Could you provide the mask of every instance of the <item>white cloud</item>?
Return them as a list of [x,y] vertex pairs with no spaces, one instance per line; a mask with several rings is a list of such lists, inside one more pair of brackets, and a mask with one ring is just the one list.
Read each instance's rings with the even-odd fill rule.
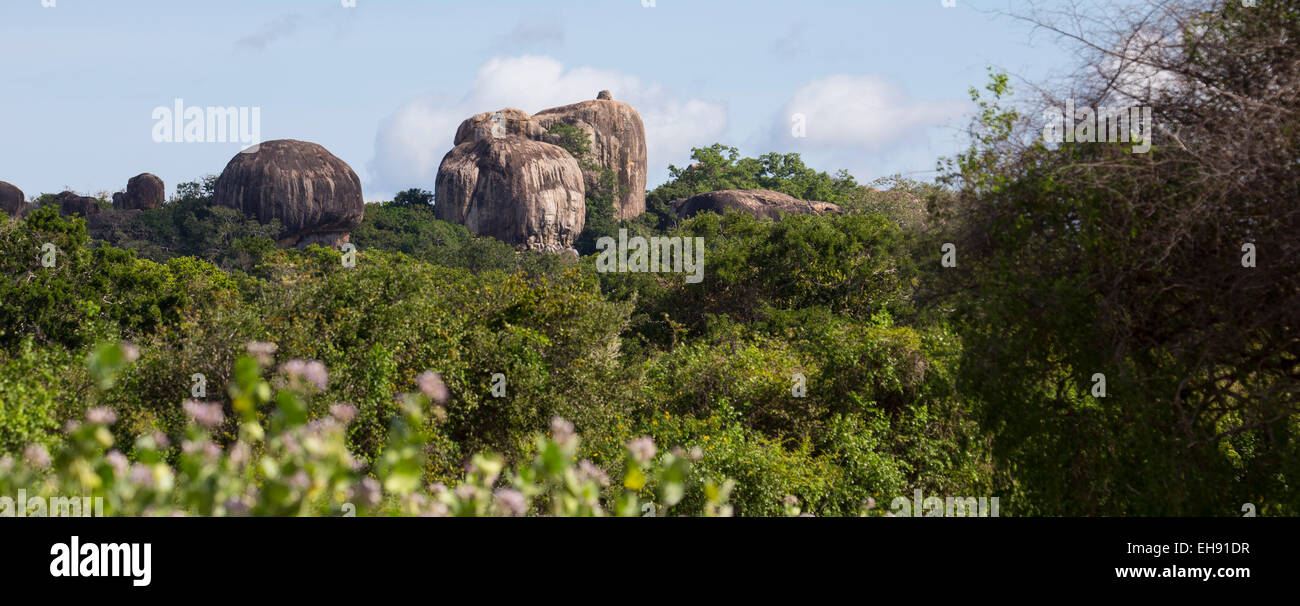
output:
[[[967,108],[967,103],[952,101],[929,102],[913,99],[899,86],[878,76],[839,74],[812,81],[797,90],[783,108],[772,138],[775,143],[806,148],[837,148],[841,150],[875,153],[906,147],[927,136],[930,130],[961,116]],[[806,136],[796,137],[792,130],[796,116],[802,116],[806,127]]]
[[631,104],[641,115],[646,125],[649,169],[652,184],[669,163],[680,163],[689,157],[690,146],[710,145],[726,128],[727,114],[723,105],[700,99],[683,98],[662,87],[619,72],[588,67],[565,67],[559,60],[546,56],[529,55],[493,59],[482,65],[464,97],[455,100],[435,95],[410,101],[382,122],[375,140],[375,156],[368,165],[368,190],[387,194],[415,186],[432,190],[441,158],[451,149],[458,123],[475,114],[513,106],[534,113],[547,108],[593,99],[600,90],[611,90],[615,99]]
[[[807,165],[830,172],[845,168],[861,182],[897,173],[923,179],[932,178],[936,158],[951,150],[960,132],[959,124],[970,109],[970,103],[962,101],[923,101],[912,98],[902,87],[878,76],[838,74],[811,81],[798,88],[768,123],[747,140],[742,153],[749,155],[770,151],[800,153]],[[801,138],[792,130],[796,116],[802,117],[804,128]]]

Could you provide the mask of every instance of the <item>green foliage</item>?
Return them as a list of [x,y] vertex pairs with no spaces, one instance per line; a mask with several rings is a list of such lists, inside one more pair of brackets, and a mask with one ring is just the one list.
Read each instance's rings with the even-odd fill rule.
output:
[[56,441],[58,429],[62,420],[81,413],[63,397],[67,393],[69,380],[75,382],[80,366],[71,354],[61,349],[36,347],[32,339],[26,339],[16,349],[11,358],[0,355],[0,453],[16,453],[29,444],[47,444]]
[[[13,278],[0,283],[0,346],[9,350],[28,335],[43,344],[52,343],[75,348],[116,331],[129,338],[152,331],[165,322],[178,320],[181,309],[190,303],[201,307],[202,302],[182,293],[188,286],[180,282],[184,262],[170,267],[135,258],[134,252],[108,247],[89,248],[83,219],[61,218],[52,206],[35,210],[21,224],[6,220],[0,227],[4,233],[0,271]],[[218,281],[229,282],[224,275]]]
[[[1296,82],[1263,86],[1240,76],[1244,56],[1273,66],[1251,65],[1260,74],[1294,62],[1295,46],[1272,42],[1296,35],[1297,20],[1279,18],[1272,8],[1241,10],[1226,7],[1225,14],[1197,13],[1198,26],[1214,34],[1187,41],[1196,58],[1178,76],[1214,94],[1157,96],[1148,100],[1164,132],[1177,133],[1178,141],[1137,154],[1118,144],[1061,144],[1055,149],[1019,135],[1035,128],[1006,106],[1010,90],[1006,76],[994,73],[985,93],[971,91],[981,110],[972,124],[972,147],[947,165],[946,182],[956,186],[953,198],[935,210],[942,229],[928,245],[925,266],[937,268],[941,243],[955,243],[959,264],[933,276],[933,311],[951,317],[964,348],[955,383],[991,437],[996,487],[1017,513],[1091,515],[1239,515],[1243,503],[1253,503],[1265,514],[1295,515],[1300,459],[1296,321],[1295,213],[1285,212],[1279,202],[1294,196],[1297,166],[1295,113],[1241,109],[1279,103],[1294,110],[1294,96],[1270,97]],[[1248,268],[1242,261],[1243,242],[1274,246],[1270,263]],[[1238,150],[1241,141],[1268,141],[1266,149]],[[1248,43],[1267,47],[1245,52]]]
[[[624,482],[606,499],[601,492],[610,483],[607,474],[589,461],[577,461],[578,438],[569,422],[554,418],[549,436],[536,436],[534,461],[507,475],[502,457],[488,453],[475,455],[452,491],[442,484],[423,483],[423,456],[428,437],[426,415],[443,410],[424,392],[402,394],[400,409],[391,416],[388,445],[373,466],[360,465],[347,448],[346,434],[357,410],[351,405],[334,405],[327,416],[307,420],[306,405],[314,380],[298,374],[278,389],[262,377],[259,363],[252,356],[238,359],[230,392],[235,418],[229,419],[222,405],[188,401],[183,406],[189,418],[178,446],[161,434],[143,435],[129,448],[135,460],[129,460],[112,428],[119,421],[116,412],[103,406],[90,409],[83,419],[69,425],[67,439],[51,452],[40,443],[27,446],[22,460],[0,459],[0,491],[13,494],[20,486],[33,498],[75,494],[101,500],[104,515],[164,515],[175,513],[210,516],[362,515],[513,516],[530,515],[597,516],[605,515],[638,516],[660,504],[676,514],[729,515],[729,482],[705,484],[709,498],[697,509],[675,508],[695,477],[689,461],[670,452],[656,458],[654,443],[642,440],[627,446]],[[110,384],[134,354],[122,345],[109,344],[98,348],[88,363],[103,384]],[[228,423],[238,423],[237,440],[222,449],[215,430]],[[70,515],[57,503],[39,514]]]
[[854,178],[844,170],[832,175],[807,167],[798,153],[766,153],[757,158],[741,158],[738,149],[718,144],[705,148],[693,148],[692,157],[694,163],[684,168],[669,166],[670,180],[647,194],[648,220],[654,221],[658,229],[666,229],[677,222],[669,203],[673,200],[713,191],[735,189],[767,189],[782,192],[799,199],[841,203],[858,188]]
[[583,231],[574,245],[580,255],[596,253],[595,243],[599,238],[616,236],[620,227],[627,227],[615,218],[615,210],[620,193],[615,172],[595,163],[590,152],[591,143],[587,134],[580,128],[563,123],[555,123],[547,131],[546,140],[565,149],[577,160],[584,174],[586,214]]
[[477,238],[464,227],[437,219],[432,206],[421,204],[367,204],[363,221],[352,233],[351,242],[362,250],[376,249],[403,253],[419,260],[447,267],[461,267],[477,272],[495,269],[515,271],[529,265],[533,258],[526,254],[517,255],[510,245],[491,238]]
[[135,250],[140,257],[159,262],[182,256],[201,258],[228,269],[248,270],[256,266],[267,253],[273,249],[281,231],[278,219],[265,225],[235,209],[213,205],[211,200],[216,177],[207,177],[203,181],[183,183],[178,186],[177,196],[157,209],[134,211],[107,210],[95,216],[90,225],[90,236],[115,246]]
[[669,344],[677,330],[700,332],[710,316],[725,315],[745,323],[764,319],[772,309],[825,308],[834,313],[864,320],[883,310],[902,318],[910,314],[908,298],[914,279],[906,249],[906,235],[890,222],[876,215],[790,216],[779,222],[759,220],[746,214],[732,213],[722,217],[707,212],[686,221],[669,235],[704,239],[705,278],[701,284],[686,284],[683,274],[600,273],[605,291],[615,298],[636,296],[638,306],[633,320],[639,336],[661,344]]
[[432,206],[434,202],[434,194],[426,190],[413,188],[397,193],[390,205],[400,207],[421,207]]

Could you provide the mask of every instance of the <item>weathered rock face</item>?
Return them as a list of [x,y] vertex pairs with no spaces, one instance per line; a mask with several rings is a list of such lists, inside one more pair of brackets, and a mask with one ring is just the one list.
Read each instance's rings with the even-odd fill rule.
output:
[[[592,162],[613,171],[622,194],[617,201],[616,216],[625,219],[636,217],[645,211],[645,190],[647,179],[647,160],[645,126],[638,112],[629,105],[613,100],[608,91],[602,91],[597,100],[590,101],[544,110],[534,115],[533,119],[543,132],[557,122],[572,125],[587,133],[591,141]],[[599,174],[586,174],[587,185],[596,184]]]
[[163,181],[158,177],[148,172],[129,179],[125,193],[114,194],[113,199],[114,208],[118,210],[145,210],[158,208],[163,202],[165,197],[165,187]]
[[279,240],[281,246],[304,246],[315,243],[333,246],[348,241],[351,230],[361,223],[364,213],[364,201],[358,176],[348,165],[318,144],[293,140],[267,141],[236,155],[228,164],[215,184],[214,203],[234,208],[263,222],[279,219],[283,227]]
[[90,217],[100,212],[97,198],[82,196],[70,191],[65,191],[60,193],[57,197],[60,207],[60,214],[67,216],[73,216]]
[[0,181],[0,210],[8,214],[12,218],[19,217],[25,205],[25,198],[23,192],[15,186],[6,182]]
[[514,135],[536,140],[541,138],[545,130],[538,125],[528,113],[516,108],[506,108],[495,112],[484,112],[471,117],[462,122],[458,128],[454,141],[454,145],[495,137]]
[[678,217],[687,218],[701,212],[712,212],[723,214],[728,210],[744,212],[761,219],[779,219],[781,214],[814,214],[819,215],[828,213],[841,214],[843,209],[834,204],[824,202],[800,200],[786,194],[770,190],[724,190],[699,194],[690,198],[674,200],[670,203],[675,209]]
[[515,245],[546,252],[567,252],[582,231],[585,221],[585,193],[582,172],[576,161],[564,148],[518,136],[487,137],[457,145],[444,157],[437,176],[435,213],[439,219],[464,225],[475,234],[491,236]]

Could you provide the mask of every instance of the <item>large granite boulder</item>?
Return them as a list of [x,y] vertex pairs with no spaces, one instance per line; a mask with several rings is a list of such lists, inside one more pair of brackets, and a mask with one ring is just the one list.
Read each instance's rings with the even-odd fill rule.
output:
[[64,216],[72,216],[89,217],[99,213],[101,209],[97,198],[82,196],[70,191],[65,191],[58,194],[57,199],[59,203],[60,214]]
[[491,137],[514,135],[540,141],[545,131],[525,111],[515,108],[506,108],[495,112],[484,112],[471,117],[463,121],[458,128],[455,137],[454,144],[458,145]]
[[118,210],[145,210],[159,208],[165,199],[165,187],[163,181],[158,177],[148,172],[129,179],[126,191],[114,194],[113,199],[114,208]]
[[361,223],[364,213],[364,201],[359,178],[347,164],[318,144],[295,140],[275,140],[262,143],[236,155],[227,165],[215,184],[214,203],[236,209],[265,223],[277,218],[283,227],[278,241],[281,246],[303,247],[314,243],[335,247],[349,240],[351,230]]
[[[632,106],[614,100],[608,91],[601,91],[597,99],[544,110],[533,115],[532,119],[543,132],[556,123],[563,123],[579,128],[587,134],[591,143],[591,159],[596,165],[614,171],[621,194],[616,201],[616,218],[630,219],[645,212],[645,191],[647,180],[647,159],[645,127],[639,114]],[[598,182],[599,174],[588,170],[584,176],[589,187]]]
[[456,146],[444,157],[438,172],[435,191],[435,213],[439,219],[465,225],[472,233],[490,236],[521,247],[546,252],[568,252],[585,225],[585,191],[582,172],[576,161],[564,148],[518,136],[508,135],[468,141]]
[[0,181],[0,210],[6,213],[12,218],[16,218],[20,216],[25,204],[25,198],[23,192],[15,186],[6,182]]
[[670,202],[679,217],[687,218],[701,212],[712,212],[723,214],[728,210],[743,212],[761,219],[779,219],[782,214],[812,214],[819,215],[829,213],[839,214],[843,212],[839,206],[825,202],[800,200],[786,194],[770,190],[723,190],[700,194],[686,199],[678,199]]

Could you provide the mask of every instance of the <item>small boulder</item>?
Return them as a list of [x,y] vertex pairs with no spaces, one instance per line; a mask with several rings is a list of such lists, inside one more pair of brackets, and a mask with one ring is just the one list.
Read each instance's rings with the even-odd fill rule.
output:
[[126,192],[114,193],[113,200],[114,208],[120,210],[146,210],[158,208],[163,203],[165,196],[165,187],[163,181],[158,177],[148,172],[129,179]]
[[777,220],[784,214],[810,214],[819,215],[828,213],[842,214],[842,209],[837,205],[825,202],[800,200],[786,194],[770,190],[723,190],[699,194],[690,198],[673,200],[671,204],[680,218],[687,218],[701,212],[712,212],[723,214],[729,209],[749,214],[757,218]]
[[585,221],[585,193],[582,172],[575,159],[564,148],[518,136],[509,135],[502,137],[490,137],[457,145],[443,159],[437,176],[435,213],[439,219],[464,225],[473,233],[492,237],[527,249],[548,252],[568,252],[583,229]]
[[65,191],[58,194],[57,199],[59,203],[60,214],[64,216],[72,216],[89,217],[99,213],[101,210],[98,199],[92,197],[82,196],[70,191]]
[[25,206],[25,198],[23,192],[15,186],[6,182],[0,181],[0,210],[6,213],[12,218],[16,218],[20,216]]

